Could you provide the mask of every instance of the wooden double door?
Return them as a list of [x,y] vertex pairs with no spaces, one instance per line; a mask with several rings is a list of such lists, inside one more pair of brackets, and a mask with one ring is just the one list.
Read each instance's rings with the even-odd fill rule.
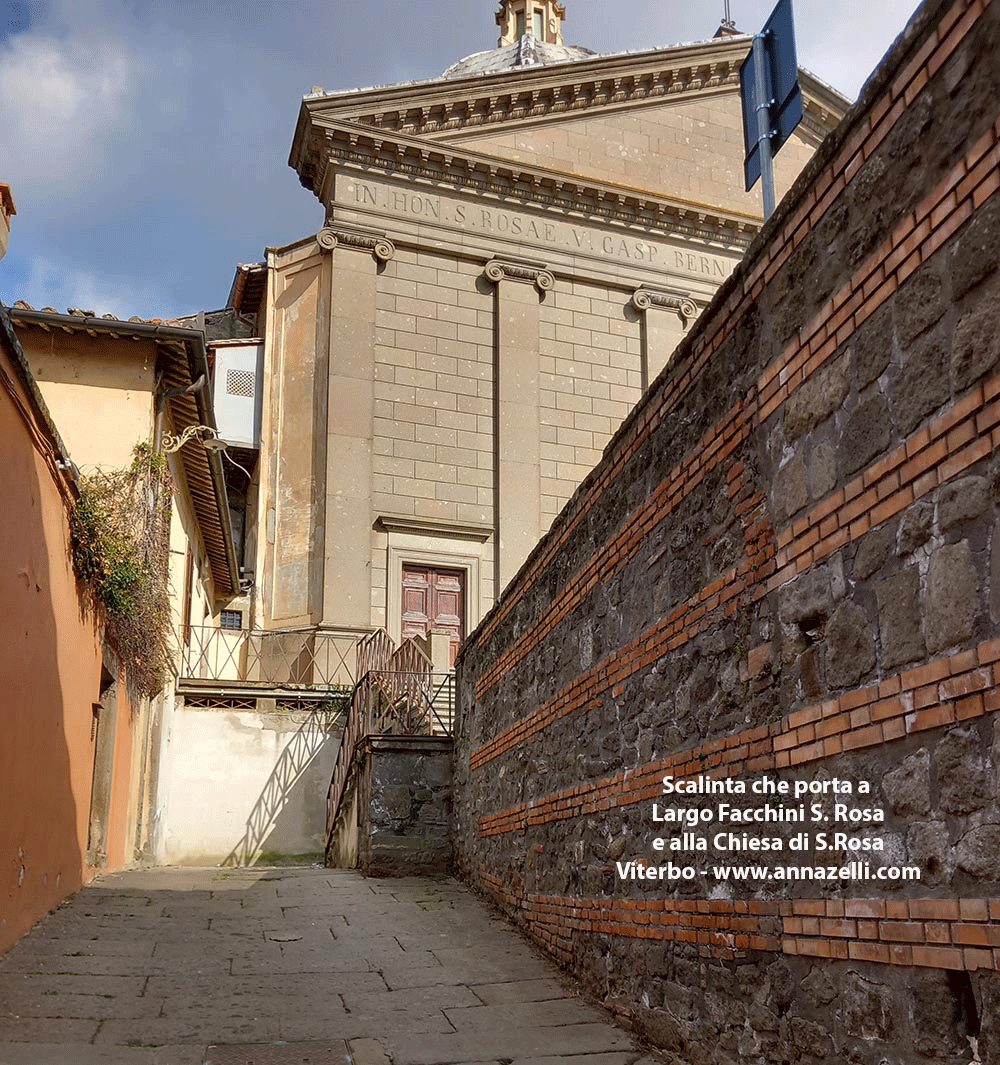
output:
[[401,634],[403,638],[426,635],[431,629],[448,630],[451,634],[450,665],[454,665],[457,653],[465,634],[465,571],[404,563],[402,573],[402,617]]

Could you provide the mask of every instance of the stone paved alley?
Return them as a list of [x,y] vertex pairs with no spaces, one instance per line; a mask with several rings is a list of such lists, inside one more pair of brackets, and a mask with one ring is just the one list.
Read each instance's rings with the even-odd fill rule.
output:
[[103,876],[45,919],[0,961],[0,1065],[298,1065],[345,1061],[357,1065],[445,1065],[449,1063],[512,1063],[527,1065],[648,1065],[631,1037],[577,997],[560,973],[455,881],[368,880],[353,872],[315,868],[262,869],[150,869]]

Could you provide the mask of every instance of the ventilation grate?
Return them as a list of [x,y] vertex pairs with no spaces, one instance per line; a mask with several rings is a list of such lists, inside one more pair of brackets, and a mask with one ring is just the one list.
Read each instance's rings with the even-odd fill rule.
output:
[[325,1065],[343,1065],[344,1060],[350,1060],[346,1055],[347,1045],[343,1040],[334,1042],[284,1043],[243,1045],[213,1045],[208,1048],[203,1065]]
[[253,397],[255,389],[255,374],[251,371],[231,369],[227,371],[226,390],[228,395],[248,397]]

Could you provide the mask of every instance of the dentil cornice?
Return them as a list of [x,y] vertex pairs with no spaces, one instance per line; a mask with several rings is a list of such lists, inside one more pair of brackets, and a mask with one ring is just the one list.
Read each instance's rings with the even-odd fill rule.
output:
[[[465,135],[484,127],[539,122],[596,110],[640,107],[668,98],[713,91],[738,91],[739,69],[750,47],[750,37],[729,37],[697,44],[630,54],[604,56],[549,66],[517,68],[507,72],[456,79],[439,79],[347,93],[314,93],[304,98],[289,163],[298,170],[312,120],[322,115],[368,128],[442,139]],[[805,71],[800,71],[806,113],[800,132],[816,144],[839,122],[850,102]]]

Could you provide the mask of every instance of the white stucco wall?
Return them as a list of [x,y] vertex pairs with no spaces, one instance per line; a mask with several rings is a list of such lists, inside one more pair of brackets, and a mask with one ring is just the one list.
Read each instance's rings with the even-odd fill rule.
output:
[[339,743],[339,729],[326,735],[320,726],[321,719],[305,712],[263,712],[193,709],[177,704],[172,711],[161,770],[161,797],[157,858],[161,864],[182,865],[252,864],[260,856],[283,856],[321,853],[324,849],[326,796]]

